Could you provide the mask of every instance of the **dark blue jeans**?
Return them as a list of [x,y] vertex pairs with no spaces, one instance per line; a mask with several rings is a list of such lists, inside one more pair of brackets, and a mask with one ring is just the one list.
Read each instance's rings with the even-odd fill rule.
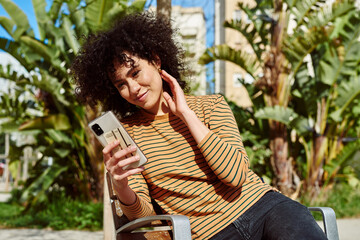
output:
[[306,207],[295,201],[294,201],[280,193],[271,191],[265,194],[262,198],[231,224],[211,238],[211,240],[258,240],[262,239],[275,240],[314,240],[327,239],[326,236],[322,230],[318,225],[309,211]]

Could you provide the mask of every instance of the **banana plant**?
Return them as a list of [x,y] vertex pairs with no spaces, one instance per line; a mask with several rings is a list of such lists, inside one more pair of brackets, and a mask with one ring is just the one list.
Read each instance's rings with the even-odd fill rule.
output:
[[[301,185],[294,167],[290,138],[289,122],[298,125],[301,130],[308,129],[302,121],[289,121],[297,116],[301,116],[293,106],[293,93],[298,92],[294,88],[297,82],[308,81],[308,71],[322,71],[322,74],[333,74],[331,79],[337,79],[338,73],[330,72],[324,69],[328,63],[323,58],[324,46],[329,46],[328,54],[333,54],[331,50],[344,48],[335,48],[338,38],[344,37],[340,34],[349,31],[356,35],[357,30],[349,27],[348,23],[358,25],[348,18],[357,12],[353,1],[340,0],[330,4],[320,0],[310,0],[298,1],[294,0],[280,1],[256,1],[257,5],[251,9],[239,2],[239,7],[247,16],[248,21],[241,19],[224,22],[225,27],[237,30],[246,40],[253,53],[249,54],[242,49],[234,49],[225,45],[217,46],[207,49],[200,60],[202,64],[217,60],[223,60],[232,62],[239,66],[256,79],[256,86],[258,90],[255,96],[263,95],[265,105],[264,109],[255,108],[258,112],[255,116],[261,119],[267,119],[269,124],[270,146],[273,153],[272,160],[273,169],[276,176],[276,185],[284,193],[295,198]],[[345,62],[352,62],[353,65],[347,65],[343,69],[354,73],[354,64],[356,58]],[[314,69],[307,68],[309,55],[313,64],[321,62],[321,67],[317,64]],[[325,76],[322,76],[323,81],[332,81]],[[322,163],[312,167],[322,169]],[[327,110],[330,106],[330,101],[326,102]],[[314,151],[314,155],[318,156],[318,148]],[[307,106],[314,109],[318,104]],[[318,80],[320,77],[318,73],[314,78]],[[319,99],[313,96],[313,100]]]
[[[358,63],[360,59],[357,53],[360,46],[358,39],[360,35],[360,13],[354,9],[346,15],[336,19],[336,28],[331,31],[330,39],[336,39],[336,45],[331,42],[326,42],[320,45],[310,53],[310,62],[301,64],[297,59],[297,55],[292,51],[286,52],[296,67],[294,74],[295,82],[292,88],[292,101],[289,106],[293,108],[288,115],[285,109],[279,110],[271,108],[266,112],[258,112],[257,117],[278,120],[282,115],[284,124],[297,132],[299,140],[305,151],[304,189],[312,196],[316,196],[322,186],[325,186],[335,178],[337,173],[355,154],[360,146],[358,141],[360,124],[358,120],[359,114],[354,109],[359,109],[360,83]],[[309,65],[314,71],[314,76],[309,75]],[[354,142],[348,143],[348,139],[353,139]],[[338,12],[342,8],[336,8]]]
[[[125,0],[62,0],[52,1],[48,7],[46,0],[32,0],[39,32],[38,38],[29,23],[26,15],[12,0],[0,0],[0,3],[7,12],[10,17],[0,16],[0,26],[9,34],[10,38],[0,38],[0,48],[16,59],[26,72],[25,74],[18,74],[10,68],[3,66],[0,70],[0,77],[14,83],[18,91],[17,95],[5,93],[0,94],[2,98],[1,121],[1,131],[16,131],[22,134],[33,134],[37,141],[34,146],[42,155],[33,168],[31,176],[26,183],[22,198],[30,207],[40,204],[46,200],[46,193],[54,186],[58,186],[72,196],[80,196],[85,199],[96,198],[100,199],[103,191],[102,176],[103,168],[101,158],[92,146],[93,138],[86,128],[88,120],[97,114],[89,111],[76,100],[74,93],[75,88],[68,74],[70,66],[82,43],[82,37],[107,28],[117,19],[129,13],[142,11],[146,0],[129,1]],[[50,167],[46,162],[49,158],[54,162]],[[19,96],[26,95],[29,99]]]

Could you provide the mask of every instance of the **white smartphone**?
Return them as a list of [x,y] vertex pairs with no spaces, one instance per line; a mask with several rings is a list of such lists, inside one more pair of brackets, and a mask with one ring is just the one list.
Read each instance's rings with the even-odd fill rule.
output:
[[115,152],[119,150],[119,148],[123,149],[127,147],[132,145],[137,147],[137,151],[125,157],[130,157],[136,155],[140,156],[140,160],[129,165],[123,168],[126,169],[136,168],[147,163],[147,159],[141,150],[137,145],[117,118],[112,111],[108,111],[99,117],[90,122],[88,125],[91,130],[102,145],[104,147],[109,144],[116,140],[120,140],[120,145],[112,151]]

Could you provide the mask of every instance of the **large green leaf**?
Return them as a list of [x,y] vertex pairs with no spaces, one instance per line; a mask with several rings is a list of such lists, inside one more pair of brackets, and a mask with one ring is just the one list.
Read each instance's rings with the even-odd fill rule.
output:
[[69,18],[65,16],[63,18],[63,23],[62,27],[65,34],[65,38],[68,44],[74,52],[76,54],[77,54],[80,47],[80,43],[79,45],[76,35],[76,34],[72,27],[72,23],[71,23]]
[[[70,99],[67,99],[65,95],[61,93],[61,89],[63,88],[63,84],[62,83],[58,81],[58,79],[51,76],[50,75],[42,74],[41,78],[36,75],[33,76],[33,85],[49,93],[54,97],[53,99],[56,105],[58,103],[66,106],[70,106]],[[58,109],[62,109],[61,107]]]
[[0,3],[9,15],[14,23],[15,23],[16,27],[12,35],[16,41],[23,33],[27,32],[27,35],[34,37],[34,34],[31,28],[26,15],[17,5],[10,0],[0,0]]
[[[46,62],[56,70],[60,76],[67,76],[67,73],[65,69],[61,66],[61,62],[59,58],[60,52],[61,54],[60,49],[59,49],[52,45],[47,45],[44,43],[34,38],[26,36],[22,36],[21,38],[20,36],[20,41],[26,45],[29,48],[27,52],[27,56],[32,58],[33,61],[39,60],[39,57],[42,58],[38,64],[38,67],[42,63]],[[49,69],[45,67],[44,67],[47,72]],[[31,55],[30,52],[34,54],[35,55]],[[46,60],[44,61],[41,60]]]
[[69,119],[66,115],[62,114],[58,114],[54,115],[50,115],[45,117],[39,117],[32,120],[26,122],[22,124],[19,128],[20,132],[21,130],[42,129],[47,129],[64,130],[68,130],[72,128]]
[[297,116],[293,109],[289,108],[285,108],[277,105],[273,107],[267,107],[260,109],[255,113],[255,117],[257,118],[264,119],[269,119],[273,120],[289,125],[291,121],[295,119]]
[[48,13],[50,18],[51,18],[52,22],[56,22],[56,21],[59,17],[61,9],[62,6],[64,2],[67,2],[67,0],[57,0],[55,1],[50,1],[52,2],[51,5],[50,9]]
[[332,86],[342,79],[342,76],[354,75],[354,71],[356,68],[360,60],[360,56],[358,53],[360,45],[358,41],[360,34],[360,19],[359,14],[350,14],[341,18],[336,21],[336,25],[342,26],[342,28],[336,27],[333,33],[333,37],[337,39],[341,39],[340,46],[334,48],[330,46],[325,50],[327,51],[322,59],[320,63],[319,74],[322,81]]
[[356,141],[351,142],[344,146],[344,147],[338,155],[334,158],[329,161],[328,162],[324,167],[330,177],[325,181],[328,182],[334,174],[341,168],[341,166],[345,165],[347,161],[351,159],[354,154],[359,151],[360,145],[360,140],[356,140]]
[[6,31],[9,35],[13,37],[13,30],[15,26],[15,23],[10,19],[6,17],[2,16],[0,16],[0,24]]
[[20,44],[9,39],[4,38],[0,37],[0,49],[1,49],[8,53],[18,61],[25,69],[29,71],[33,69],[34,65],[32,63],[28,63],[24,57],[23,56],[24,52],[23,54],[20,50]]
[[112,0],[87,0],[85,1],[87,5],[86,10],[85,17],[89,27],[92,31],[96,31],[103,27],[103,23],[106,17],[106,13],[113,7],[114,1]]
[[[30,186],[25,189],[22,194],[20,200],[21,202],[25,202],[29,198],[33,200],[31,201],[37,202],[39,198],[43,198],[43,196],[41,196],[47,193],[45,193],[53,183],[60,174],[68,169],[68,166],[65,166],[53,165],[44,171],[43,171],[41,175],[37,177],[35,181],[32,182]],[[33,198],[29,197],[33,195]]]
[[0,117],[0,132],[5,133],[13,133],[18,132],[18,129],[20,125],[18,123],[14,122],[12,118],[6,119]]
[[44,26],[50,19],[47,14],[45,10],[46,4],[46,0],[32,0],[33,6],[34,6],[34,10],[37,21],[40,36],[40,40],[45,40],[45,37],[46,33],[44,27]]
[[204,54],[200,57],[199,62],[201,64],[206,64],[213,61],[218,60],[223,60],[231,62],[237,65],[242,68],[254,78],[256,74],[261,68],[261,64],[253,54],[250,54],[243,50],[242,49],[236,50],[226,45],[220,45],[210,48],[208,48]]
[[34,38],[26,36],[22,36],[21,38],[20,36],[20,41],[24,43],[28,46],[35,52],[44,58],[45,60],[50,61],[53,59],[56,59],[59,55],[59,51],[46,45],[42,42]]
[[266,39],[261,39],[262,41],[260,42],[259,35],[256,28],[253,27],[253,23],[246,22],[242,20],[233,20],[229,21],[225,21],[224,26],[224,27],[235,30],[242,34],[247,40],[247,42],[252,48],[255,53],[259,61],[261,58],[261,52],[263,51],[260,47],[260,43],[266,45],[267,44]]
[[305,57],[316,49],[318,45],[319,45],[328,41],[328,37],[327,36],[331,30],[327,28],[323,27],[317,28],[319,27],[315,27],[310,29],[305,33],[300,34],[296,34],[295,37],[290,37],[284,40],[284,48],[283,50],[285,53],[292,66],[292,76],[296,75],[297,71],[299,70],[301,66],[304,62]]
[[[322,6],[316,10],[318,11],[314,11],[309,15],[307,16],[307,20],[306,20],[308,28],[310,28],[318,26],[331,26],[335,25],[334,22],[338,19],[355,10],[355,6],[352,1],[353,0],[348,1],[346,0],[342,0],[340,1],[336,1],[332,4],[323,4],[319,5]],[[301,2],[303,1],[298,1]]]
[[352,77],[349,82],[345,81],[342,81],[339,86],[338,95],[338,96],[335,101],[336,105],[339,109],[330,114],[331,118],[338,122],[342,120],[341,116],[343,113],[354,100],[360,96],[360,77]]
[[309,14],[316,5],[316,4],[321,1],[317,0],[302,0],[300,1],[296,1],[296,5],[291,8],[290,8],[292,13],[294,14],[296,21],[296,25],[295,29],[296,29],[300,26],[302,26],[305,19]]
[[50,128],[45,130],[50,137],[55,141],[53,142],[60,143],[65,143],[71,145],[73,145],[73,142],[71,138],[63,132],[59,130],[53,129]]
[[74,30],[75,30],[77,36],[87,36],[89,33],[89,29],[86,23],[86,21],[84,21],[85,17],[85,9],[87,8],[79,8],[78,6],[78,2],[76,1],[69,1],[67,4],[70,12],[71,12],[70,16],[71,21],[75,28]]

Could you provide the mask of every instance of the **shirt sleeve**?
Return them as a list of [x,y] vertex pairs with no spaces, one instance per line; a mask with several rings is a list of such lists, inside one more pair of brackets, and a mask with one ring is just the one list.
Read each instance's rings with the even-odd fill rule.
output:
[[209,112],[210,116],[207,124],[210,130],[210,131],[204,139],[200,142],[198,146],[208,164],[212,170],[221,181],[227,185],[238,188],[241,187],[246,179],[249,168],[249,160],[242,142],[235,118],[228,104],[222,96],[218,96],[214,101],[213,107]]
[[151,203],[151,200],[146,182],[144,178],[141,173],[133,175],[132,176],[128,178],[130,188],[136,193],[136,200],[134,204],[130,205],[125,205],[121,203],[120,202],[120,206],[122,210],[125,215],[130,221],[136,219],[143,217],[150,216],[155,214],[153,207]]

